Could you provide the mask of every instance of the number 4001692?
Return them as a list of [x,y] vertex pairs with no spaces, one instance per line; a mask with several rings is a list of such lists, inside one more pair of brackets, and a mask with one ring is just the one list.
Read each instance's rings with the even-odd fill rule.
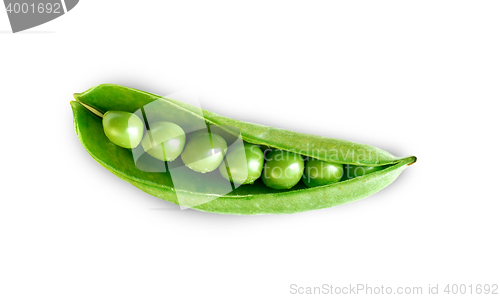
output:
[[62,12],[60,3],[37,3],[39,4],[31,3],[32,4],[24,3],[8,3],[6,9],[9,14],[12,13],[53,13],[57,14]]

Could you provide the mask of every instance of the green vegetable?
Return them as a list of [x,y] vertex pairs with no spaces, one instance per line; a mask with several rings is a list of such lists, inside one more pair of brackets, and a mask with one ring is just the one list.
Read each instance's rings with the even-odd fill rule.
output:
[[231,149],[226,158],[225,162],[222,163],[219,168],[221,175],[228,180],[240,184],[251,184],[261,176],[264,162],[264,155],[262,151],[258,146],[246,143],[244,145],[240,145],[235,148]]
[[132,113],[121,111],[109,111],[104,114],[102,121],[104,132],[111,142],[123,148],[134,148],[138,146],[142,139],[143,135],[143,124],[140,118]]
[[186,136],[182,128],[176,124],[164,121],[159,121],[149,125],[149,130],[146,134],[142,142],[143,149],[154,158],[164,161],[173,161],[182,153],[186,140]]
[[[82,93],[73,95],[77,101],[71,101],[76,132],[83,146],[94,159],[114,174],[149,194],[171,202],[203,211],[228,214],[274,214],[293,213],[330,207],[354,201],[366,197],[379,191],[394,181],[403,170],[416,161],[414,156],[399,158],[375,147],[342,140],[300,133],[248,123],[221,116],[176,100],[164,98],[153,94],[117,85],[103,84]],[[383,167],[376,171],[362,176],[331,184],[315,187],[308,187],[301,181],[289,190],[279,190],[268,187],[259,178],[252,184],[247,184],[236,187],[222,177],[219,171],[202,174],[185,167],[180,159],[176,159],[165,168],[165,164],[145,153],[135,160],[131,150],[118,147],[109,140],[104,133],[101,115],[108,111],[122,111],[132,113],[142,109],[146,112],[145,122],[168,121],[177,124],[187,132],[202,130],[219,133],[230,145],[234,142],[230,137],[239,138],[248,143],[299,154],[305,157],[338,164],[372,167]],[[191,134],[187,134],[188,141]],[[133,150],[143,149],[139,147]]]
[[181,155],[182,160],[187,167],[197,172],[204,173],[211,172],[218,168],[224,158],[227,147],[227,142],[219,135],[210,133],[199,133],[189,140],[184,151]]
[[381,166],[362,166],[350,165],[346,165],[346,179],[350,179],[362,176],[382,170],[385,167]]
[[312,187],[321,186],[330,184],[338,182],[342,179],[343,173],[343,167],[341,164],[331,163],[314,159],[310,159],[306,162],[305,173],[304,171],[303,181],[307,186]]
[[300,180],[304,171],[304,162],[301,155],[287,151],[278,150],[274,150],[266,156],[266,161],[262,177],[264,184],[275,189],[289,189],[296,185]]

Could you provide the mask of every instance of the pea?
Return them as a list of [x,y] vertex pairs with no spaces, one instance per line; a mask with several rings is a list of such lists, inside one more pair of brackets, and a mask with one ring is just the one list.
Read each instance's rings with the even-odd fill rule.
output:
[[304,162],[301,155],[287,151],[275,150],[269,152],[266,158],[262,179],[266,186],[276,189],[289,189],[296,185],[300,180],[304,171]]
[[186,136],[183,129],[176,124],[164,121],[160,121],[154,123],[149,126],[149,130],[143,140],[142,145],[145,151],[150,155],[157,159],[165,161],[173,161],[182,153],[186,140]]
[[309,187],[313,187],[326,185],[338,182],[340,181],[343,175],[343,165],[341,164],[326,162],[315,159],[309,159],[306,163],[304,176],[303,177],[303,182]]
[[128,112],[120,111],[108,111],[103,116],[102,122],[104,131],[105,134],[110,141],[118,146],[125,148],[134,148],[138,146],[142,139],[144,127],[141,119],[136,115]]
[[[239,184],[251,184],[261,176],[264,162],[264,155],[262,151],[258,146],[246,143],[230,150],[226,157],[226,161],[221,164],[219,168],[221,175],[226,179]],[[228,171],[232,178],[231,180],[229,176]]]
[[384,169],[384,167],[382,166],[364,166],[350,165],[346,165],[346,178],[349,179],[355,178],[361,176],[368,174]]
[[191,138],[187,143],[184,150],[181,155],[181,159],[187,167],[197,172],[205,173],[213,171],[219,167],[225,155],[227,148],[227,142],[219,135],[206,132],[204,133],[198,133]]

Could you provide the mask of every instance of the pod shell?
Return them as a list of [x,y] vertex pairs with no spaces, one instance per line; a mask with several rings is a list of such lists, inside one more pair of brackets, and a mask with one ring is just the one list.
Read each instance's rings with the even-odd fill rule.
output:
[[[371,195],[383,189],[395,180],[403,170],[416,161],[415,157],[398,158],[380,149],[371,146],[343,140],[326,138],[320,136],[310,135],[249,123],[225,117],[203,110],[201,114],[196,112],[197,108],[181,102],[131,88],[110,84],[103,84],[92,88],[85,92],[74,95],[76,100],[71,102],[74,116],[74,126],[80,142],[94,159],[115,175],[151,195],[179,205],[177,193],[182,192],[183,205],[202,211],[225,214],[286,214],[326,208],[351,202]],[[209,189],[205,191],[174,189],[168,176],[161,173],[147,173],[139,170],[134,166],[131,152],[105,141],[100,118],[92,113],[87,106],[103,113],[109,110],[118,110],[134,112],[152,101],[160,101],[165,108],[177,112],[179,122],[185,121],[192,122],[193,117],[201,118],[209,125],[220,125],[220,127],[236,127],[243,140],[251,143],[294,152],[322,160],[340,163],[367,166],[386,165],[385,169],[356,178],[324,186],[308,188],[298,187],[283,191],[267,190],[257,183],[247,186],[240,191],[220,196]],[[345,150],[355,152],[351,155],[335,156],[315,152],[310,148],[332,148],[336,150]],[[128,158],[133,162],[124,162]],[[306,148],[304,144],[311,145]],[[227,133],[232,133],[230,128]]]

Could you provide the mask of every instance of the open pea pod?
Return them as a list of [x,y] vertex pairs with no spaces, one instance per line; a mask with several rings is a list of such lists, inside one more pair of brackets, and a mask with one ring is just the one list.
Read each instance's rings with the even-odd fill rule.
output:
[[[139,90],[112,84],[103,84],[74,95],[76,101],[71,102],[76,132],[81,143],[93,158],[112,173],[149,194],[176,204],[208,212],[231,214],[276,214],[293,213],[330,207],[354,201],[366,197],[379,191],[392,183],[405,168],[416,161],[415,157],[398,158],[378,148],[348,141],[306,134],[234,120],[173,99],[166,98]],[[154,163],[148,163],[148,154],[144,154],[138,159],[131,150],[119,147],[110,142],[104,133],[101,116],[108,111],[143,112],[154,103],[147,112],[149,121],[168,121],[176,123],[188,131],[195,131],[206,126],[227,138],[233,136],[241,138],[245,142],[293,152],[324,161],[360,166],[383,166],[381,170],[362,176],[323,186],[309,188],[301,182],[289,190],[277,190],[268,187],[259,179],[252,184],[228,187],[228,182],[215,172],[202,174],[192,171],[183,171],[180,159],[156,169]]]

